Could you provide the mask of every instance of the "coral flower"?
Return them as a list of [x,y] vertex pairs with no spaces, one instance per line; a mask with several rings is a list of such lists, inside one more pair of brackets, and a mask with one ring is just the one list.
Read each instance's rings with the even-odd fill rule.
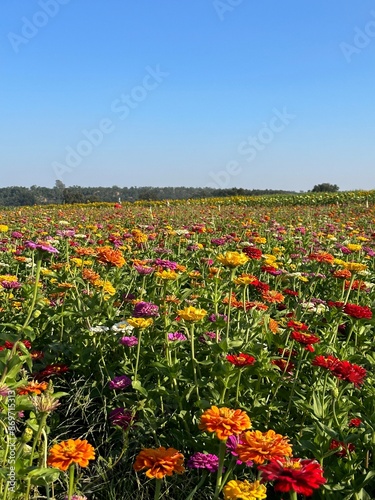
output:
[[171,448],[160,447],[155,449],[143,449],[137,456],[133,468],[137,472],[147,468],[146,476],[150,478],[160,479],[166,476],[171,476],[174,472],[180,474],[185,471],[183,464],[184,457],[178,450]]
[[269,303],[281,303],[283,302],[285,297],[281,293],[274,290],[270,290],[263,292],[262,295],[263,300]]
[[217,258],[223,265],[227,267],[234,268],[247,263],[249,259],[244,253],[234,252],[229,251],[224,254],[220,254]]
[[182,310],[178,310],[177,312],[178,314],[183,320],[192,322],[201,320],[202,319],[206,316],[207,312],[207,311],[203,309],[199,309],[192,306],[188,306],[190,307],[187,307]]
[[47,464],[63,471],[67,470],[71,464],[75,463],[83,467],[87,467],[90,459],[91,460],[95,459],[95,451],[92,445],[85,440],[76,439],[78,440],[69,439],[69,440],[56,444],[50,449]]
[[239,367],[249,366],[255,363],[255,358],[248,354],[240,352],[238,355],[232,355],[228,354],[226,357],[227,361],[236,366]]
[[322,251],[318,251],[320,252],[310,254],[308,258],[311,260],[314,260],[318,262],[321,262],[329,264],[333,264],[335,259],[334,258],[332,254]]
[[220,408],[213,406],[204,412],[201,417],[199,425],[199,429],[215,433],[218,439],[225,440],[232,435],[239,434],[251,427],[251,422],[246,412],[238,409],[236,410],[225,407]]
[[246,480],[242,481],[236,480],[231,480],[224,486],[223,491],[225,500],[257,500],[266,499],[266,487],[258,481],[251,483]]
[[98,249],[97,252],[97,258],[100,263],[106,264],[120,268],[125,264],[125,260],[121,251],[113,249],[109,246],[105,246]]
[[239,459],[243,462],[253,461],[257,464],[262,464],[268,460],[289,456],[292,454],[292,449],[288,439],[280,434],[276,434],[274,430],[269,430],[263,433],[257,430],[255,431],[248,431],[241,434],[241,439],[236,449]]
[[318,488],[327,481],[323,476],[323,471],[319,463],[315,460],[306,459],[302,460],[297,458],[289,460],[273,460],[268,464],[258,468],[262,473],[262,482],[274,481],[274,490],[280,492],[287,492],[292,491],[305,496],[311,496],[314,490]]
[[48,383],[46,382],[42,382],[40,383],[33,381],[29,382],[26,386],[21,387],[17,389],[17,393],[20,395],[36,394],[40,394],[47,389],[48,385]]

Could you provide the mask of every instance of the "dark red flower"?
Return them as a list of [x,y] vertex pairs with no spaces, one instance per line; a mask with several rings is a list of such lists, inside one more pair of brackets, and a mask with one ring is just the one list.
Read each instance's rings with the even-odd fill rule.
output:
[[323,470],[320,465],[316,460],[294,458],[289,460],[272,460],[266,465],[262,465],[257,468],[262,472],[261,481],[264,482],[274,481],[274,490],[280,492],[285,492],[294,491],[299,494],[307,496],[311,496],[316,488],[317,489],[327,481],[323,476]]
[[349,422],[349,427],[354,427],[358,428],[362,424],[362,420],[358,418],[352,418]]
[[347,457],[349,453],[354,451],[355,450],[355,446],[352,442],[347,444],[341,441],[336,441],[338,440],[333,439],[330,444],[329,449],[333,450],[338,449],[336,455],[340,457]]
[[249,366],[255,363],[255,358],[248,354],[240,352],[238,355],[232,354],[228,354],[226,357],[227,361],[228,361],[232,364],[238,367]]
[[349,361],[340,361],[333,369],[331,369],[332,373],[340,379],[344,380],[348,382],[352,382],[356,387],[362,385],[367,374],[366,369],[358,365],[350,363]]
[[344,307],[343,311],[350,316],[357,319],[371,319],[372,317],[372,312],[370,308],[366,306],[360,306],[355,304],[347,303]]
[[332,308],[333,307],[341,309],[344,305],[344,302],[336,301],[327,301],[327,303],[328,307]]
[[298,292],[295,291],[290,289],[284,289],[283,292],[284,294],[297,297],[299,295]]
[[243,249],[243,253],[245,253],[250,259],[259,260],[262,256],[262,250],[259,249],[255,247],[249,246],[244,248]]
[[271,361],[272,364],[278,367],[281,371],[286,373],[291,374],[293,370],[295,367],[294,363],[290,362],[289,363],[284,359],[275,359]]
[[45,380],[50,378],[51,377],[56,375],[60,375],[66,373],[69,369],[67,365],[61,364],[50,364],[52,365],[47,365],[43,370],[36,374],[34,374],[34,378],[39,381]]
[[349,361],[344,360],[342,361],[335,357],[331,355],[327,356],[316,356],[312,362],[313,366],[319,366],[326,369],[330,370],[333,375],[342,380],[353,383],[355,387],[359,387],[363,383],[367,373],[366,369],[358,365],[350,363]]

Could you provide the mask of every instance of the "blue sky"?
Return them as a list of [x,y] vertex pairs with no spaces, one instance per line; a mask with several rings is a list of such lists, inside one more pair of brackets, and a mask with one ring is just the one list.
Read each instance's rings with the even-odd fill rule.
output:
[[196,0],[2,0],[0,8],[0,100],[1,104],[0,141],[1,186],[20,185],[53,186],[58,177],[68,186],[195,186],[238,187],[261,189],[309,190],[316,184],[327,182],[337,184],[341,190],[375,188],[375,98],[375,2],[364,0],[299,1]]

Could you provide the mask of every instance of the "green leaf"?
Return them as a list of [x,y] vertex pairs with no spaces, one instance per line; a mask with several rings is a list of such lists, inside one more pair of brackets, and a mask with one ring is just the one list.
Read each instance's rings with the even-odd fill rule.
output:
[[148,392],[147,391],[142,385],[140,381],[136,380],[132,382],[132,386],[135,390],[139,392],[143,395],[147,397],[148,396]]

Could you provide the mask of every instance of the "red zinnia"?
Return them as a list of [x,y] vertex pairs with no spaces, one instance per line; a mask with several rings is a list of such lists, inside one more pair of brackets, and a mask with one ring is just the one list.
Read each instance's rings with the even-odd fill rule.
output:
[[347,303],[344,307],[344,313],[345,313],[354,318],[359,319],[371,319],[372,317],[372,312],[370,308],[366,306],[360,306],[355,304]]
[[298,321],[290,320],[289,322],[288,320],[287,327],[290,328],[300,331],[306,331],[308,330],[308,326],[307,325],[303,323]]
[[333,439],[330,444],[329,449],[334,450],[334,449],[338,449],[336,455],[340,457],[346,457],[349,451],[349,453],[354,451],[355,450],[355,446],[352,442],[347,444],[341,441],[336,441],[338,440]]
[[230,354],[227,355],[226,358],[230,363],[238,367],[249,366],[255,363],[255,358],[248,354],[240,352],[238,355]]
[[262,250],[259,249],[255,247],[250,246],[243,248],[243,253],[244,253],[251,259],[259,260],[262,256]]
[[349,361],[341,361],[332,369],[332,373],[340,379],[344,380],[348,382],[352,382],[356,387],[362,385],[367,374],[366,369],[358,365],[350,363]]
[[367,374],[366,369],[358,365],[350,363],[349,361],[344,360],[342,361],[335,357],[331,355],[327,356],[316,356],[312,362],[313,366],[319,366],[326,369],[330,370],[332,374],[342,380],[353,383],[357,387],[363,384],[365,378]]
[[323,470],[320,465],[316,460],[294,458],[289,460],[272,460],[266,465],[259,466],[258,468],[262,473],[262,482],[274,481],[274,491],[285,492],[293,491],[306,496],[311,496],[316,488],[317,489],[327,481],[323,476]]
[[360,427],[360,426],[362,423],[361,419],[357,418],[352,418],[349,422],[349,427]]
[[293,331],[291,334],[291,338],[299,343],[307,345],[309,345],[320,342],[320,338],[312,334],[306,333],[299,331]]

